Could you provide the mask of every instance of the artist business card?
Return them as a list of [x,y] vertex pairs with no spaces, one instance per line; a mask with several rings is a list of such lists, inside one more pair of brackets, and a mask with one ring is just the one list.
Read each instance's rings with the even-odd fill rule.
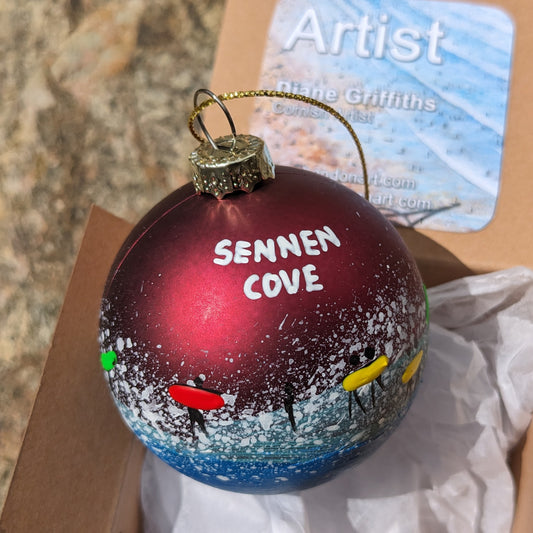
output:
[[[367,159],[372,203],[393,221],[402,225],[458,232],[476,231],[486,226],[492,219],[498,198],[512,55],[514,25],[502,9],[474,4],[419,0],[367,0],[363,1],[279,0],[270,27],[259,82],[259,87],[301,94],[320,100],[333,107],[347,119],[360,137]],[[328,176],[360,192],[362,188],[361,167],[353,141],[341,124],[323,110],[292,100],[260,100],[251,120],[251,131],[265,139],[276,163],[303,167]]]

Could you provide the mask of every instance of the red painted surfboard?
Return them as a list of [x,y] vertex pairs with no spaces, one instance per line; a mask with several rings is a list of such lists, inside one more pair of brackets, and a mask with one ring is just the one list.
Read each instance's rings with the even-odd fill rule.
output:
[[225,402],[221,395],[213,391],[183,384],[177,384],[169,387],[169,394],[174,400],[188,407],[203,410],[210,410],[217,409],[223,406]]

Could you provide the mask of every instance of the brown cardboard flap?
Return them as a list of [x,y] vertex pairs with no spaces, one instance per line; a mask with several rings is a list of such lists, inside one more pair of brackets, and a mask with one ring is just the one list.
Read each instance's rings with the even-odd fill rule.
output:
[[[417,230],[424,238],[418,240],[415,235],[410,235],[411,248],[417,257],[425,255],[424,262],[430,261],[433,267],[448,268],[448,258],[453,257],[468,271],[480,273],[521,265],[533,267],[533,250],[529,244],[533,229],[533,220],[529,215],[533,194],[533,181],[530,176],[530,170],[533,166],[533,130],[530,126],[533,115],[533,101],[530,96],[530,82],[531,52],[533,48],[533,10],[526,0],[476,0],[469,3],[495,6],[507,12],[515,23],[515,40],[502,168],[501,189],[494,219],[482,230],[469,233],[453,233],[441,231]],[[243,0],[228,0],[226,16],[222,27],[212,80],[211,89],[217,93],[264,88],[257,86],[263,57],[263,52],[271,20],[277,0],[267,0],[260,3]],[[231,101],[230,108],[238,130],[244,133],[255,133],[248,130],[249,118],[254,102],[248,99],[243,102]],[[217,135],[228,131],[224,118],[214,113],[211,118],[212,132]],[[431,239],[440,249],[448,253],[427,257],[427,243]],[[438,282],[453,279],[463,268],[459,268],[438,279]]]
[[[211,83],[211,89],[217,93],[236,90],[247,90],[258,89],[257,82],[260,75],[263,52],[266,42],[269,25],[277,2],[270,0],[255,2],[251,2],[244,0],[231,0],[227,2],[219,40]],[[231,113],[239,133],[245,133],[254,104],[252,99],[245,99],[232,102]],[[209,128],[214,137],[229,133],[227,123],[222,114],[217,114],[209,118]]]
[[511,465],[517,484],[517,500],[512,533],[530,533],[532,528],[533,520],[533,424],[530,424],[529,428],[522,441],[515,451],[511,459]]
[[100,300],[106,277],[117,250],[131,228],[129,224],[95,207],[91,213],[57,326],[55,334],[0,522],[0,530],[12,533],[44,530],[57,532],[88,531],[109,531],[113,523],[125,523],[121,517],[115,515],[125,504],[121,490],[126,471],[129,471],[131,485],[128,497],[129,514],[135,516],[141,448],[122,421],[107,389],[100,364],[97,336]]

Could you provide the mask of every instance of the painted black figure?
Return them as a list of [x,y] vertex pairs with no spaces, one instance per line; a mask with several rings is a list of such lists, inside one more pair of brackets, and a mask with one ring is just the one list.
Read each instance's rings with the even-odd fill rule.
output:
[[293,407],[295,399],[294,394],[294,387],[290,382],[286,382],[284,390],[286,395],[284,399],[284,407],[288,415],[291,426],[293,431],[296,431],[296,426]]
[[[206,429],[205,422],[203,415],[200,410],[191,407],[187,407],[190,421],[191,425],[191,431],[194,438],[195,434],[195,425],[197,424],[205,435],[208,434]],[[198,376],[194,379],[194,383],[197,388],[203,389],[203,379]]]

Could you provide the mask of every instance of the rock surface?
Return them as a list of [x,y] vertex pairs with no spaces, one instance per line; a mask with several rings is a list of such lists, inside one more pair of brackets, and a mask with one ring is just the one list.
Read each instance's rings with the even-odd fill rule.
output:
[[187,122],[195,89],[208,86],[224,5],[218,0],[126,0],[111,2],[100,0],[26,1],[4,0],[0,13],[0,223],[0,433],[0,507],[3,503],[39,381],[41,372],[90,206],[94,203],[134,223],[153,204],[189,179],[188,154],[197,144],[188,131]]

